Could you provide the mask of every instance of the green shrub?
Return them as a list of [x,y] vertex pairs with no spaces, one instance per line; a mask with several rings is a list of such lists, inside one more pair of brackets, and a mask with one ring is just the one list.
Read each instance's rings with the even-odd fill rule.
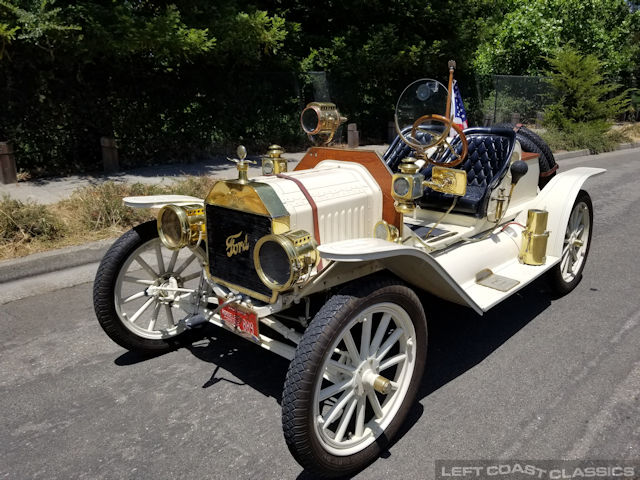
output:
[[613,119],[629,109],[630,99],[628,89],[617,95],[613,94],[620,89],[619,85],[606,81],[601,72],[604,66],[595,55],[583,55],[570,45],[558,50],[548,60],[554,71],[546,72],[552,91],[553,102],[545,108],[545,123],[551,130],[546,137],[552,148],[575,149],[587,148],[593,153],[612,150],[620,140],[615,133],[610,132]]
[[32,202],[23,202],[11,199],[5,194],[0,202],[0,244],[4,245],[12,243],[28,242],[36,238],[44,240],[54,240],[63,236],[65,232],[65,227],[61,220],[54,215],[46,206]]
[[629,140],[627,136],[622,132],[618,130],[609,130],[609,125],[605,122],[590,122],[586,123],[567,124],[564,130],[553,128],[549,128],[540,134],[549,145],[552,150],[574,150],[587,149],[592,153],[600,153],[614,150],[619,143]]

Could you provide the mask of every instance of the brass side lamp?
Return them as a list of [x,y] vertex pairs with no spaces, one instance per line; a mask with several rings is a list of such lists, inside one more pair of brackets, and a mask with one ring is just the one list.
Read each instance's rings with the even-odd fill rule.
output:
[[267,157],[262,157],[262,171],[263,175],[276,175],[282,173],[287,172],[287,160],[281,157],[284,152],[283,148],[279,145],[273,144],[268,149]]
[[423,196],[423,187],[428,187],[436,191],[457,196],[464,196],[466,192],[467,180],[467,176],[465,171],[436,166],[432,168],[432,179],[425,181],[424,176],[418,172],[419,168],[416,163],[416,159],[412,157],[403,158],[400,168],[400,173],[394,174],[392,178],[392,196],[395,201],[394,206],[399,213],[408,214],[413,214],[415,207],[415,201]]

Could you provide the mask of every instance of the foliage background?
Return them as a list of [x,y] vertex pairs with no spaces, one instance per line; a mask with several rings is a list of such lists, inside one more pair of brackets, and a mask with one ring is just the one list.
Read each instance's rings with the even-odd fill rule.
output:
[[357,123],[364,141],[385,141],[395,99],[405,84],[423,75],[445,80],[447,59],[458,60],[457,76],[472,119],[481,119],[481,88],[489,74],[541,74],[550,67],[547,59],[557,48],[570,43],[582,54],[595,54],[603,63],[607,80],[637,88],[640,75],[640,13],[624,0],[397,0],[390,2],[371,0],[304,2],[299,0],[127,1],[0,0],[0,140],[10,139],[16,144],[18,165],[35,175],[100,170],[100,136],[116,137],[124,168],[149,162],[184,160],[216,152],[228,152],[238,141],[260,151],[273,141],[291,147],[305,143],[296,120],[302,105],[312,97],[308,72],[326,70],[333,99],[350,120]]

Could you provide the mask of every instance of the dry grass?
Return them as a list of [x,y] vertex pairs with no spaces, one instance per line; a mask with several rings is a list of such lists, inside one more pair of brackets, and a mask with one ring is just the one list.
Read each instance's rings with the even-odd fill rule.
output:
[[640,123],[629,123],[618,127],[622,134],[629,139],[634,142],[640,142]]
[[170,186],[166,186],[107,182],[98,186],[86,187],[75,191],[69,199],[50,205],[44,205],[31,202],[23,202],[4,197],[0,201],[0,260],[23,256],[38,252],[86,243],[103,239],[117,237],[133,226],[155,217],[155,211],[144,209],[134,209],[124,206],[122,198],[127,196],[165,194],[181,194],[205,198],[216,179],[203,176],[190,176],[176,182]]

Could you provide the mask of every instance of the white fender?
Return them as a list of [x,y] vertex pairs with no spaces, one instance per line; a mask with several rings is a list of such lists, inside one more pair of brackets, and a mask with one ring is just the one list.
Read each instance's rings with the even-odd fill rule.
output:
[[339,262],[361,262],[376,261],[384,267],[404,280],[412,284],[430,292],[437,296],[453,302],[473,308],[477,313],[482,314],[483,310],[435,259],[420,249],[375,238],[362,238],[319,245],[318,249],[323,259]]
[[126,206],[134,208],[160,208],[168,204],[172,204],[181,206],[197,204],[204,205],[204,200],[196,197],[181,195],[152,195],[150,196],[142,196],[124,197],[123,202]]
[[[585,181],[592,176],[604,173],[607,170],[600,168],[578,167],[554,176],[528,207],[542,209],[549,211],[547,229],[550,233],[547,248],[547,256],[561,257],[565,232],[574,202]],[[515,219],[521,223],[526,224],[527,210],[525,210]]]

